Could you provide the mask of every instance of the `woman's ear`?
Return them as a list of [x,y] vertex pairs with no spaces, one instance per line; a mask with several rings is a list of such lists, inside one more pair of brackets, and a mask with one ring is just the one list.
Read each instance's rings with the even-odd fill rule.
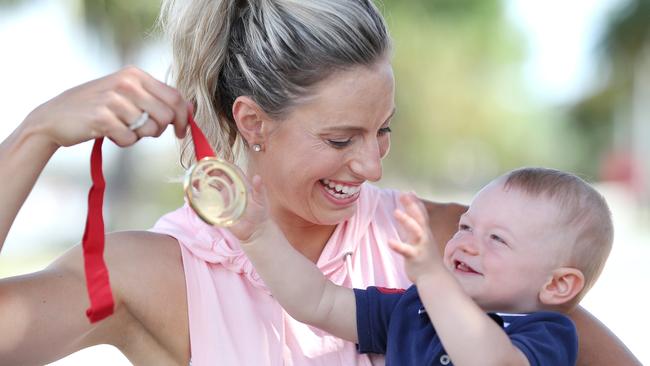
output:
[[584,287],[585,281],[583,273],[578,269],[566,267],[562,267],[553,271],[551,278],[543,285],[539,293],[539,299],[542,304],[554,306],[561,306],[567,304],[577,296]]
[[256,144],[260,145],[264,144],[263,125],[264,121],[268,119],[268,117],[255,101],[251,98],[247,96],[238,96],[233,103],[232,112],[233,118],[240,133],[250,147],[251,146]]

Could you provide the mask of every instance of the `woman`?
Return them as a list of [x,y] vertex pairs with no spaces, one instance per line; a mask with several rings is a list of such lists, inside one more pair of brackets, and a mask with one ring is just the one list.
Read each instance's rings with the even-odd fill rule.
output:
[[[395,287],[407,285],[400,261],[386,245],[387,239],[398,235],[391,213],[396,206],[394,191],[380,190],[367,183],[381,179],[381,160],[390,150],[390,119],[394,112],[394,82],[390,61],[390,41],[381,15],[369,0],[238,0],[175,2],[171,0],[163,4],[163,23],[173,39],[175,90],[133,67],[71,89],[35,109],[0,147],[0,180],[6,183],[0,194],[4,208],[0,214],[2,241],[45,164],[60,146],[69,146],[104,135],[120,146],[130,146],[143,136],[158,136],[170,122],[180,138],[186,135],[188,100],[193,104],[195,116],[220,156],[239,161],[249,174],[259,174],[265,182],[272,215],[291,243],[315,243],[295,247],[335,282],[350,286],[382,285]],[[43,271],[0,281],[0,365],[43,364],[88,346],[104,343],[116,345],[135,365],[274,365],[369,365],[374,360],[356,353],[355,346],[289,319],[264,287],[230,233],[204,225],[187,206],[164,216],[151,231],[108,234],[105,254],[116,304],[115,314],[94,326],[83,316],[87,304],[80,247],[73,248]],[[597,322],[581,309],[575,318],[582,333],[582,364],[634,364],[633,356]],[[433,229],[443,244],[453,231],[463,206],[427,203]],[[185,160],[191,159],[191,149],[186,149]]]

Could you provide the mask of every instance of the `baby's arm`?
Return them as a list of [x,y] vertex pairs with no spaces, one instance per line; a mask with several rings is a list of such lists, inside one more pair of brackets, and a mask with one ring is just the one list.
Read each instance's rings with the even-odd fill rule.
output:
[[436,243],[428,227],[427,215],[423,205],[413,194],[401,195],[400,199],[404,207],[404,211],[398,210],[395,214],[402,227],[407,243],[392,240],[388,243],[396,251],[404,256],[407,275],[416,285],[422,302],[433,325],[446,351],[455,365],[530,365],[522,352],[514,346],[507,335],[465,292],[449,271],[445,268]]
[[324,277],[315,265],[293,248],[279,228],[268,216],[261,179],[257,175],[253,180],[252,193],[243,218],[230,230],[239,238],[243,249],[250,259],[258,273],[270,289],[273,295],[287,312],[297,320],[324,330],[336,336],[357,343],[356,306],[353,290],[336,285]]

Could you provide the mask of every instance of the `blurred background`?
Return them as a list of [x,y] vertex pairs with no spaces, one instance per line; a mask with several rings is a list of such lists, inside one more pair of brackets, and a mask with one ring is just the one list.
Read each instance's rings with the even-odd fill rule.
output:
[[[394,38],[398,112],[394,121],[391,153],[385,162],[385,177],[379,185],[409,190],[434,200],[468,203],[477,189],[499,174],[520,166],[544,166],[571,171],[591,182],[606,196],[613,212],[616,229],[615,246],[602,277],[582,304],[609,326],[644,364],[650,364],[650,355],[643,332],[650,324],[648,283],[650,279],[650,65],[650,0],[384,0],[381,5]],[[1,139],[7,137],[32,109],[66,89],[114,71],[127,64],[137,65],[164,81],[171,58],[169,47],[153,27],[160,5],[157,0],[0,0],[0,104],[2,108]],[[81,239],[85,220],[91,143],[60,150],[49,164],[15,222],[0,258],[0,278],[40,269]],[[161,214],[182,205],[182,190],[178,179],[182,174],[174,136],[169,130],[159,140],[147,139],[126,150],[104,145],[104,170],[107,181],[105,216],[108,231],[150,228]],[[101,345],[78,353],[52,365],[129,365],[128,361],[114,349]]]

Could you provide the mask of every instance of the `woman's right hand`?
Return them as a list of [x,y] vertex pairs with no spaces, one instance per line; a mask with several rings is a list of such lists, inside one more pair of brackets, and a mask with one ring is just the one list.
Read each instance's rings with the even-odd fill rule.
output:
[[[183,137],[186,132],[188,111],[190,107],[177,90],[157,80],[147,73],[135,67],[127,67],[110,75],[91,81],[68,90],[38,107],[29,114],[24,123],[30,125],[33,129],[56,147],[69,146],[100,137],[107,137],[122,147],[130,146],[145,136],[160,136],[168,124],[173,124],[176,136]],[[143,126],[133,130],[128,126],[138,119],[146,111],[150,117]]]

